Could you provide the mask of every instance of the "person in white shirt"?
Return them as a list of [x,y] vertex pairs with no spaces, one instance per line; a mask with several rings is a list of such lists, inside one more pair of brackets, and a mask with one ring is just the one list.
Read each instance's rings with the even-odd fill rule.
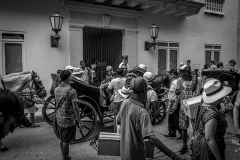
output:
[[[152,88],[150,84],[152,79],[153,79],[153,74],[150,72],[145,72],[143,76],[144,79],[148,82],[147,91],[147,97],[146,101],[145,108],[149,113],[150,114],[150,107],[152,104],[152,106],[153,113],[157,113],[156,112],[158,108],[158,102],[157,104],[158,97],[156,93],[153,88]],[[155,120],[155,115],[151,118],[153,119],[151,120],[153,124],[156,123]]]
[[[175,92],[177,88],[177,84],[178,72],[176,69],[171,69],[169,72],[169,77],[171,81],[171,82],[168,95],[169,102],[168,105],[169,114],[168,119],[168,129],[169,133],[166,135],[164,135],[165,137],[174,138],[176,137],[176,132],[177,130],[180,134],[181,136],[181,130],[179,126],[179,118],[180,104],[179,102],[177,106],[174,102],[177,100],[177,94],[176,96]],[[173,103],[175,104],[170,104]]]
[[123,56],[122,54],[122,61],[119,66],[119,68],[123,68],[127,70],[128,72],[130,69],[130,68],[128,64],[128,57],[125,53]]
[[114,131],[116,134],[117,130],[116,121],[116,116],[118,113],[119,112],[122,101],[126,99],[125,98],[121,96],[121,94],[117,91],[120,89],[125,85],[126,79],[124,76],[124,69],[122,68],[118,68],[117,71],[118,77],[114,79],[112,79],[108,86],[107,91],[108,97],[112,97],[109,99],[112,101],[111,105],[111,109],[114,114]]

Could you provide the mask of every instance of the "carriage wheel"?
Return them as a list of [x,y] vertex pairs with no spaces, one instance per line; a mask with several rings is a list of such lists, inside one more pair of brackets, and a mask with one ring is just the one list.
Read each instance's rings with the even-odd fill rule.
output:
[[71,144],[79,143],[84,141],[91,135],[94,130],[95,126],[97,122],[97,114],[95,108],[89,103],[83,100],[79,99],[78,100],[78,105],[80,109],[80,115],[83,126],[82,130],[77,127],[75,140],[70,142],[72,143]]
[[[166,116],[166,104],[164,102],[160,101],[156,102],[158,103],[158,109],[156,114],[155,112],[155,118],[154,115],[153,111],[151,111],[151,114],[150,114],[152,122],[155,124],[160,124],[165,120]],[[152,107],[151,108],[152,110]]]
[[45,102],[43,107],[42,110],[42,114],[44,119],[48,124],[52,126],[53,124],[52,116],[56,111],[56,104],[54,95],[51,95]]

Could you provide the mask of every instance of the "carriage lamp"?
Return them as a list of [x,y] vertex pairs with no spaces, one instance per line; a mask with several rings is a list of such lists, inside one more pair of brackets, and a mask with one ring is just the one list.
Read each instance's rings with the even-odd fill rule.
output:
[[56,14],[55,12],[52,16],[48,17],[50,18],[51,25],[52,27],[52,31],[56,32],[55,33],[55,35],[53,36],[51,36],[51,47],[58,47],[58,43],[60,38],[61,38],[58,34],[59,31],[61,31],[63,20],[64,18],[62,16],[61,17],[57,11]]
[[156,39],[157,37],[158,39],[158,35],[159,27],[154,24],[150,27],[149,26],[150,35],[153,40],[153,42],[152,43],[148,42],[145,42],[145,51],[149,50],[152,46],[153,47],[155,51],[155,49],[157,44]]

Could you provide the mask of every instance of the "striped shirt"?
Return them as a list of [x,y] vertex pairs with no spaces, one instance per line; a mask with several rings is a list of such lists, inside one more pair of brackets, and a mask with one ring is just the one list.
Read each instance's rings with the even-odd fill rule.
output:
[[[65,128],[70,127],[75,125],[74,110],[72,103],[73,102],[77,102],[77,95],[76,90],[72,89],[71,90],[68,95],[68,96],[65,101],[59,109],[57,110],[56,115],[57,119],[57,123],[60,127]],[[71,88],[70,85],[64,84],[60,84],[55,90],[55,96],[56,104],[58,103],[61,97],[66,95],[67,91]]]

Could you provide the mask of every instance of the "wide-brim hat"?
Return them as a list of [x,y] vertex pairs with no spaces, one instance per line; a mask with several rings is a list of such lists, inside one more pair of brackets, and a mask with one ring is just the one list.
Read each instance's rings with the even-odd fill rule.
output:
[[118,91],[121,96],[125,98],[128,98],[130,92],[129,89],[124,86],[123,85],[122,89],[119,89]]
[[147,73],[147,66],[143,64],[139,64],[139,66],[137,67],[139,67],[146,71]]
[[134,68],[133,66],[133,71],[139,72],[144,74],[146,71],[146,70],[139,67],[140,66],[135,66]]
[[154,79],[154,75],[150,72],[145,72],[143,76],[143,78],[147,80],[149,82],[153,80]]
[[204,102],[209,104],[214,102],[222,98],[231,93],[232,89],[232,88],[224,86],[222,84],[219,80],[215,79],[213,79],[209,80],[209,81],[205,83],[204,87],[204,91],[202,95],[203,99]]

